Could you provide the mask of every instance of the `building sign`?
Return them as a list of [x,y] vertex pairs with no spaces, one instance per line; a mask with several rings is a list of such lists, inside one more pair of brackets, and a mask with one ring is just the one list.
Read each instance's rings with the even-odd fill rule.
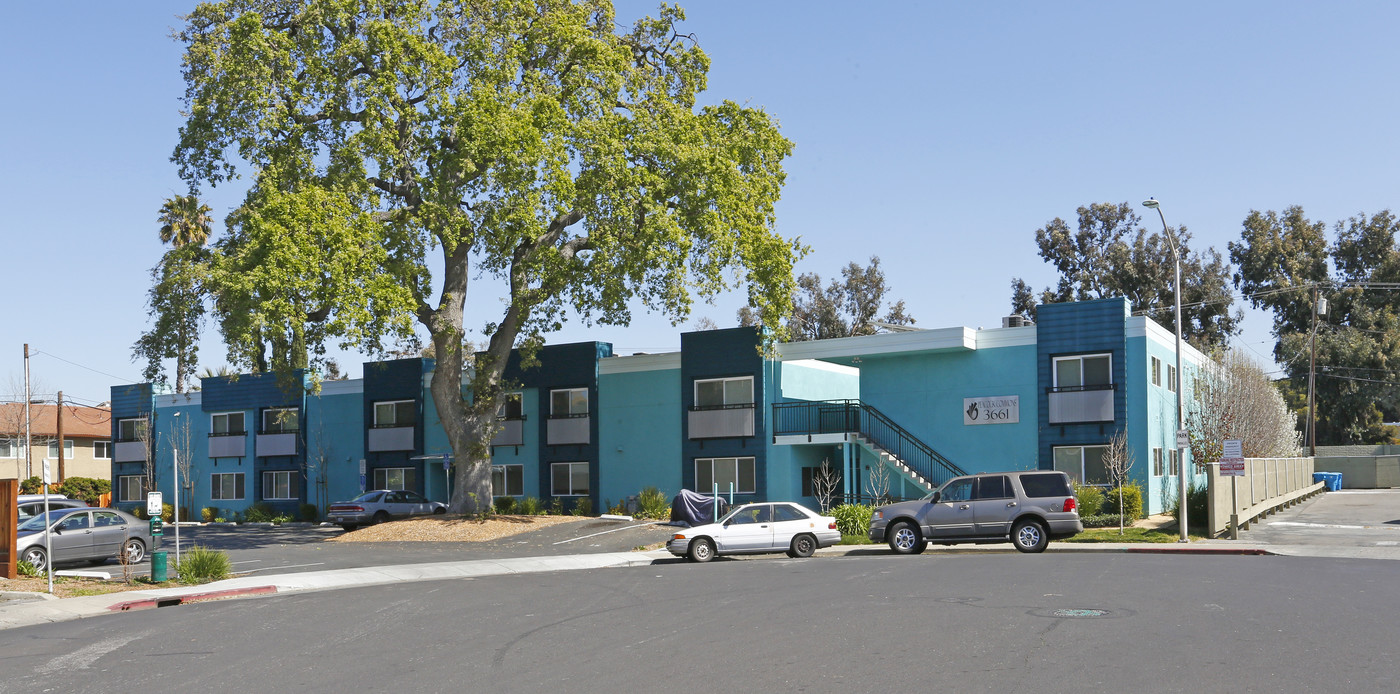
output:
[[996,397],[964,398],[963,412],[965,425],[1019,423],[1019,396],[994,396]]

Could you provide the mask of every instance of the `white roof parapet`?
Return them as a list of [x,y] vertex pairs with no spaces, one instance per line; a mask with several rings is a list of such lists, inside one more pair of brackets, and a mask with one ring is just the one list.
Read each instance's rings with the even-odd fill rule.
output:
[[892,354],[926,352],[971,351],[977,348],[977,330],[966,327],[956,327],[930,330],[921,330],[799,342],[779,343],[776,347],[780,360],[785,361],[809,359],[825,359]]
[[598,361],[598,371],[600,375],[650,371],[677,370],[681,369],[681,352],[668,352],[657,354],[644,354],[628,356],[616,356],[603,359]]
[[[1127,323],[1127,337],[1148,337],[1173,349],[1175,341],[1175,334],[1145,316],[1130,316]],[[1183,339],[1182,344],[1182,358],[1197,365],[1208,364],[1212,360]]]

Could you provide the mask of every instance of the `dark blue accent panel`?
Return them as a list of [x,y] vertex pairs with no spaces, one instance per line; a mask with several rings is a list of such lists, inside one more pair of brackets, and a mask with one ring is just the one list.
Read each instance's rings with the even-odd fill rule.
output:
[[[755,494],[743,496],[743,502],[768,500],[766,458],[768,436],[765,413],[767,405],[764,361],[759,351],[761,340],[758,330],[752,327],[682,333],[681,337],[682,485],[689,489],[695,489],[695,459],[700,458],[733,457],[753,457],[755,461]],[[718,439],[690,440],[688,428],[690,408],[694,406],[695,380],[751,376],[754,384],[754,436]],[[710,490],[696,490],[706,494]]]
[[121,419],[129,419],[148,416],[154,409],[152,384],[147,383],[111,387],[111,440],[115,442],[119,440],[118,426]]
[[270,373],[249,374],[221,377],[202,378],[201,411],[216,412],[259,409],[265,407],[302,407],[307,388],[305,372],[297,369],[287,383],[279,383],[278,375]]
[[[409,456],[421,455],[424,449],[424,436],[425,417],[423,377],[434,369],[435,360],[423,358],[410,358],[395,360],[363,363],[364,441],[362,445],[366,458],[368,483],[372,484],[372,469],[386,467],[414,467],[419,469],[420,481],[416,492],[422,493],[421,470],[421,461],[410,461]],[[410,400],[415,402],[414,451],[369,452],[368,432],[374,425],[374,414],[375,402]]]
[[[1038,393],[1039,467],[1043,469],[1054,468],[1053,449],[1059,446],[1102,445],[1126,425],[1127,417],[1127,404],[1124,384],[1127,377],[1126,354],[1126,324],[1131,311],[1127,298],[1118,297],[1109,299],[1040,305],[1036,312]],[[1049,390],[1054,384],[1053,361],[1057,357],[1110,352],[1114,394],[1114,422],[1054,425],[1049,424]]]

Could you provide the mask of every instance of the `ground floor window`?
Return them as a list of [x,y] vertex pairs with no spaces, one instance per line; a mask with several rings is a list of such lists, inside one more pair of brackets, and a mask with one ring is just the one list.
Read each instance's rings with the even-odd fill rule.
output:
[[139,502],[145,499],[146,492],[144,475],[124,475],[118,477],[118,501],[123,502]]
[[416,472],[415,468],[379,468],[374,471],[374,484],[373,489],[382,490],[417,490]]
[[844,493],[843,488],[843,481],[840,468],[828,465],[824,474],[822,466],[806,467],[802,468],[802,496],[809,497],[815,497],[823,484],[829,484],[833,487],[827,492],[834,496],[838,496]]
[[696,491],[707,494],[713,493],[717,485],[719,494],[726,494],[732,488],[734,493],[756,493],[755,457],[743,457],[741,458],[696,458],[695,463]]
[[262,475],[262,494],[264,500],[292,500],[297,498],[295,489],[293,485],[293,471],[264,471]]
[[551,492],[553,496],[587,496],[589,492],[589,471],[587,462],[573,462],[569,463],[552,463],[551,468],[552,487]]
[[1071,479],[1082,484],[1099,485],[1111,485],[1111,479],[1104,464],[1104,459],[1108,446],[1071,446],[1054,448],[1055,469],[1069,475]]
[[1160,477],[1164,475],[1164,464],[1163,449],[1155,446],[1152,450],[1152,472],[1153,476]]
[[1172,476],[1176,476],[1180,474],[1178,453],[1176,449],[1168,449],[1168,475]]
[[216,500],[242,500],[244,496],[244,473],[216,473],[211,475],[211,499]]
[[523,465],[498,465],[492,467],[492,497],[511,496],[523,496]]

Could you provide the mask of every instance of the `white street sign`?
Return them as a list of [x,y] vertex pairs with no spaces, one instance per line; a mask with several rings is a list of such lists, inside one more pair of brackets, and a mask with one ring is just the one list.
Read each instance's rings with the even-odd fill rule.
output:
[[163,512],[163,501],[162,492],[158,491],[148,492],[146,502],[148,515],[153,517],[160,516]]
[[1221,476],[1229,476],[1236,477],[1245,475],[1244,468],[1244,459],[1242,453],[1242,440],[1224,440],[1222,444],[1222,455],[1219,467]]
[[1190,441],[1189,434],[1186,429],[1177,430],[1176,437],[1176,444],[1178,448],[1186,449],[1190,447]]

